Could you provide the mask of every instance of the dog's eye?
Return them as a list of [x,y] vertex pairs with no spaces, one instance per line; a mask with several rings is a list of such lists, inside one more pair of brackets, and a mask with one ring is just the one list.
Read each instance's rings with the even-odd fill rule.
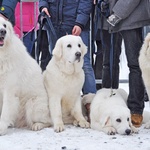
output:
[[70,48],[72,47],[71,44],[68,44],[67,47]]
[[6,24],[4,24],[3,25],[6,29]]
[[127,121],[129,121],[129,118],[127,118]]
[[115,119],[117,120],[115,121],[120,123],[121,121],[121,119],[117,118],[119,119]]
[[79,43],[78,45],[79,49],[81,46]]

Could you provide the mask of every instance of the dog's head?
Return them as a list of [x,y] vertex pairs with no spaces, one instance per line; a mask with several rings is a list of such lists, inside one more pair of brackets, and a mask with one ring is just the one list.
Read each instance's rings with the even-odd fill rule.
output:
[[61,59],[61,58],[70,63],[79,62],[83,58],[87,51],[87,48],[83,42],[80,36],[69,35],[65,35],[67,36],[64,36],[57,40],[55,47],[53,50],[53,54],[57,59]]
[[110,126],[114,128],[118,134],[124,135],[128,135],[132,133],[131,125],[132,127],[131,121],[131,117],[129,109],[125,107],[116,106],[112,111],[109,111],[103,115],[102,116],[100,120],[100,124],[101,123],[103,127]]
[[11,40],[11,36],[13,31],[13,28],[10,22],[1,17],[0,18],[0,48],[3,48],[5,44],[6,46],[8,42],[6,42]]

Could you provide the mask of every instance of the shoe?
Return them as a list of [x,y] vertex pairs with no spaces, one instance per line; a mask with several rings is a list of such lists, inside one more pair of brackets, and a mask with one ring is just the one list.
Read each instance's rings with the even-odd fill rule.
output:
[[139,127],[142,125],[143,116],[140,114],[131,114],[131,119],[132,125],[138,128]]
[[88,104],[85,104],[85,107],[87,111],[87,120],[90,124],[90,103],[86,103]]

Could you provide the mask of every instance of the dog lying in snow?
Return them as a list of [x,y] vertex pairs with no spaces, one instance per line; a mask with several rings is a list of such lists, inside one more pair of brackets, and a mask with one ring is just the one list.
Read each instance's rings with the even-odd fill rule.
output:
[[[122,89],[114,89],[113,92],[112,96],[110,96],[111,90],[112,89],[107,89],[103,88],[98,91],[95,96],[90,94],[83,97],[83,101],[84,105],[89,102],[92,101],[91,103],[90,112],[91,128],[100,131],[102,131],[109,135],[112,135],[116,133],[124,135],[128,135],[134,132],[135,133],[139,132],[138,131],[132,124],[131,122],[131,118],[130,111],[128,108],[126,103],[127,99],[127,93]],[[92,100],[90,100],[89,97],[92,98],[94,99]]]

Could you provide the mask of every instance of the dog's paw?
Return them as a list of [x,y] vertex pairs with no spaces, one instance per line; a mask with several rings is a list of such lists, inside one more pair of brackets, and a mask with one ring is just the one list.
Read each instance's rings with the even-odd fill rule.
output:
[[3,135],[5,135],[7,131],[8,126],[7,125],[6,123],[2,122],[0,122],[0,136]]
[[54,131],[58,133],[59,132],[65,131],[64,130],[65,128],[63,123],[58,123],[54,125]]
[[72,123],[76,126],[79,126],[83,128],[89,128],[90,126],[89,122],[88,122],[85,120],[78,121],[76,120]]
[[150,121],[148,122],[144,125],[145,130],[146,129],[150,129]]
[[49,127],[45,125],[47,124],[41,123],[35,123],[33,124],[31,129],[34,131],[37,131],[42,129],[46,127]]
[[140,131],[138,129],[133,126],[130,128],[132,129],[132,133],[136,133],[136,134]]
[[116,129],[112,127],[106,127],[104,128],[103,129],[103,130],[106,134],[111,135],[115,135],[116,133]]

